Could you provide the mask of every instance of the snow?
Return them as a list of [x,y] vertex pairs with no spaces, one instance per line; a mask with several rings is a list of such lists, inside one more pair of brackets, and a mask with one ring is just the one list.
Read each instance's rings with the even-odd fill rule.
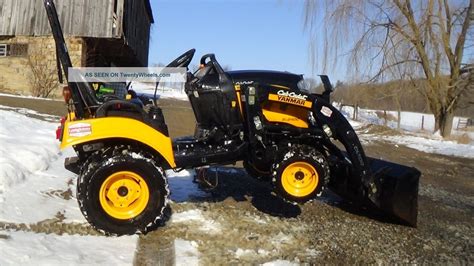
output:
[[267,221],[266,221],[261,218],[257,216],[256,215],[253,219],[253,221],[259,224],[267,224]]
[[283,244],[290,244],[293,240],[294,242],[294,237],[289,235],[284,234],[284,233],[281,232],[274,236],[273,235],[273,239],[271,241],[274,246],[280,246]]
[[[63,163],[65,158],[73,155],[73,150],[59,151],[59,143],[55,138],[55,130],[58,124],[40,120],[25,115],[32,114],[41,115],[29,110],[0,106],[0,221],[19,224],[23,223],[27,225],[54,218],[58,213],[66,217],[63,223],[87,223],[78,207],[75,197],[75,175],[64,169]],[[16,231],[0,231],[0,265],[37,265],[65,264],[70,265],[86,264],[131,265],[137,242],[137,236],[115,238],[102,236],[59,235]],[[70,191],[71,196],[67,199],[62,197],[61,193]]]
[[[470,131],[465,131],[457,130],[454,126],[452,133],[455,136],[466,134],[471,140],[469,144],[463,144],[448,140],[444,140],[438,133],[428,133],[434,129],[434,118],[432,114],[427,114],[411,112],[401,112],[401,134],[394,136],[367,135],[362,137],[368,139],[379,139],[390,142],[396,145],[403,145],[423,152],[439,154],[451,156],[470,158],[474,158],[474,132]],[[340,110],[346,117],[351,125],[357,130],[367,124],[384,125],[385,121],[376,114],[382,112],[378,110],[363,109],[359,109],[359,121],[352,120],[353,107],[345,106]],[[387,121],[386,125],[392,128],[398,127],[396,121]],[[387,113],[397,118],[397,112],[393,111],[387,111]],[[455,126],[461,117],[454,117],[453,124]],[[421,130],[421,122],[423,118],[423,126],[424,130]],[[337,102],[334,106],[338,107]]]
[[[14,185],[29,181],[35,172],[45,170],[48,168],[50,162],[57,159],[59,150],[58,143],[55,139],[55,129],[57,125],[52,123],[30,118],[22,114],[10,111],[0,110],[0,205],[5,201],[5,194],[8,189]],[[0,208],[0,215],[5,212],[4,208]]]
[[216,221],[208,219],[205,218],[201,211],[197,209],[192,209],[194,210],[190,210],[178,213],[173,213],[171,220],[174,223],[182,223],[195,222],[199,224],[199,225],[198,229],[207,233],[209,233],[213,234],[221,232],[221,225]]
[[59,121],[60,117],[53,115],[43,114],[39,113],[36,111],[29,109],[18,107],[13,107],[0,105],[0,110],[9,111],[13,111],[17,113],[26,115],[26,116],[35,118],[39,118],[44,121],[55,122]]
[[266,257],[274,253],[272,252],[274,251],[269,251],[262,249],[252,250],[254,249],[245,249],[237,248],[234,252],[234,256],[239,259],[252,259],[258,257]]
[[[400,112],[400,128],[407,131],[416,132],[424,131],[433,133],[435,125],[435,119],[433,114],[404,111]],[[386,125],[392,128],[397,128],[397,121],[388,119],[388,121],[384,121],[383,114],[383,110],[376,110],[359,108],[358,115],[359,122],[354,121],[355,124],[360,124],[360,122],[367,124]],[[344,106],[340,111],[349,119],[351,119],[354,111],[354,108],[350,106]],[[459,135],[466,132],[461,131],[455,128],[460,119],[466,117],[461,117],[455,116],[453,119],[453,123],[452,134]],[[395,119],[398,117],[398,111],[386,111],[387,117],[391,117]],[[332,103],[339,109],[339,103]],[[474,138],[474,133],[466,133]]]
[[[75,198],[69,200],[59,197],[61,193],[67,191],[75,192],[75,175],[64,169],[63,163],[65,158],[73,155],[72,149],[61,153],[58,147],[59,142],[55,138],[55,131],[57,124],[27,117],[16,112],[0,110],[0,220],[6,222],[29,223],[35,223],[51,218],[60,213],[66,217],[66,221],[86,222],[79,210]],[[32,113],[31,110],[21,113]]]
[[15,231],[0,231],[0,235],[7,236],[0,238],[0,265],[86,265],[132,265],[135,248],[138,236],[109,237],[97,236],[60,235]]
[[267,262],[263,264],[261,265],[263,266],[283,266],[300,265],[297,263],[292,262],[285,260],[277,260],[273,261]]
[[[73,155],[73,151],[69,150],[63,153],[58,153],[57,157],[48,165],[48,169],[43,171],[41,170],[27,174],[25,179],[4,191],[1,196],[3,200],[0,204],[0,221],[20,223],[36,223],[53,217],[59,213],[65,216],[65,222],[73,222],[84,223],[86,222],[78,208],[77,202],[75,198],[75,190],[76,178],[74,174],[64,169],[63,163],[65,158]],[[72,195],[68,200],[60,196],[60,194],[69,191]]]
[[176,266],[185,266],[198,265],[199,263],[199,253],[198,248],[197,250],[198,244],[194,241],[188,241],[180,239],[175,239],[174,243],[175,249],[175,260]]
[[[53,218],[59,214],[65,217],[62,223],[87,223],[79,209],[75,196],[76,175],[64,169],[64,158],[74,156],[74,150],[59,151],[59,143],[55,138],[55,131],[59,122],[49,122],[44,120],[59,121],[57,117],[44,115],[28,109],[0,106],[0,221],[15,224],[33,224]],[[137,236],[115,238],[102,236],[59,235],[17,231],[0,231],[0,265],[21,264],[29,265],[34,264],[48,265],[61,263],[71,265],[84,264],[131,265],[137,242]],[[208,194],[201,191],[193,181],[195,170],[184,170],[180,172],[166,171],[172,193],[171,199],[178,202],[188,201],[198,197],[204,197]],[[178,239],[175,242],[176,265],[198,265],[197,243]],[[198,228],[204,232],[220,232],[220,224],[205,218],[197,209],[172,216],[174,222],[196,221],[200,224]],[[65,192],[71,194],[66,198],[60,195]],[[31,118],[32,114],[42,119]]]
[[194,210],[190,210],[178,213],[174,213],[171,219],[173,220],[171,221],[177,223],[190,221],[192,220],[199,221],[203,221],[204,219],[200,210],[196,209],[192,209]]
[[[179,86],[175,88],[171,87],[166,87],[160,84],[158,88],[157,93],[158,98],[170,98],[180,100],[188,100],[188,97],[184,91],[184,83],[183,86]],[[139,94],[144,94],[152,97],[154,95],[155,87],[155,83],[151,83],[133,82],[131,86],[131,90],[132,89]]]
[[239,258],[241,257],[245,257],[254,256],[256,255],[256,252],[253,250],[248,249],[244,249],[238,248],[235,252],[235,256]]
[[421,151],[428,153],[433,153],[446,155],[451,156],[463,157],[468,158],[474,158],[474,145],[470,144],[460,144],[456,142],[439,139],[430,139],[425,137],[415,136],[403,135],[401,136],[389,136],[385,138],[386,140],[415,149]]

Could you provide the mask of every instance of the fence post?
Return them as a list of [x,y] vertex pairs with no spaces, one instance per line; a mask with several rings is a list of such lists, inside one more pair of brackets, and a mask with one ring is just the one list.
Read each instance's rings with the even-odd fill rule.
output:
[[424,130],[424,115],[422,115],[422,121],[421,126],[421,130]]
[[397,111],[397,129],[400,129],[401,125],[401,112],[399,108]]

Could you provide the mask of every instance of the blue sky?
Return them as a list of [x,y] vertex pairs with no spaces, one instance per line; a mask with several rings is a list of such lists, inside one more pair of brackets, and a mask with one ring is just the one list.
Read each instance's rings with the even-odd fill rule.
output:
[[[166,64],[184,52],[192,48],[198,49],[192,64],[197,64],[202,55],[208,53],[215,53],[218,60],[223,66],[229,66],[232,70],[245,69],[263,69],[287,71],[305,75],[306,78],[313,77],[318,74],[328,74],[334,83],[338,80],[345,81],[352,79],[344,62],[344,55],[338,58],[338,63],[328,67],[328,73],[322,73],[322,69],[315,68],[313,73],[309,58],[309,33],[304,30],[303,10],[304,0],[150,0],[152,6],[155,22],[152,26],[149,57],[149,64],[161,63]],[[474,55],[474,46],[465,50],[465,60],[472,59]],[[316,46],[323,47],[323,34],[316,41]],[[466,0],[460,1],[464,4]]]
[[232,70],[245,69],[269,69],[287,71],[305,75],[305,77],[311,76],[311,66],[308,57],[308,34],[304,31],[303,22],[303,0],[286,1],[278,0],[201,0],[197,1],[185,0],[151,0],[155,23],[152,27],[149,60],[150,65],[154,63],[161,63],[166,64],[182,53],[193,47],[197,50],[192,64],[197,64],[202,55],[208,53],[215,53],[218,60],[223,66],[228,65]]

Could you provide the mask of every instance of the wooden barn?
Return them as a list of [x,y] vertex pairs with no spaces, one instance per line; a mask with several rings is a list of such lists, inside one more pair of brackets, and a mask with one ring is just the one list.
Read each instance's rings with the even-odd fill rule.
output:
[[[147,66],[150,34],[150,27],[154,20],[149,0],[56,0],[55,4],[74,66]],[[0,0],[0,91],[6,91],[22,93],[32,92],[34,84],[38,83],[38,79],[47,79],[56,73],[55,48],[50,28],[42,0]]]

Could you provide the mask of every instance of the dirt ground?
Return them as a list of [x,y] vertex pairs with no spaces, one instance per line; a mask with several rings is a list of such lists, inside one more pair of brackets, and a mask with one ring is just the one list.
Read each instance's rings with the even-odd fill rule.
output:
[[[199,210],[206,219],[206,224],[193,220],[177,223],[172,220],[155,231],[141,237],[134,264],[140,265],[151,265],[173,263],[173,242],[176,238],[195,242],[200,252],[200,261],[203,265],[216,264],[255,264],[280,259],[301,263],[351,264],[356,263],[426,263],[471,265],[474,261],[474,160],[426,153],[381,141],[371,141],[369,135],[359,134],[365,145],[366,153],[370,156],[416,167],[423,173],[420,182],[418,229],[391,223],[364,210],[358,209],[342,201],[328,191],[319,199],[301,206],[288,204],[273,196],[268,185],[250,178],[239,166],[227,166],[209,170],[218,172],[219,185],[209,196],[194,199],[189,202],[171,204],[172,212],[176,214],[191,210]],[[172,100],[160,100],[172,136],[192,134],[194,126],[192,111],[187,102]],[[0,96],[0,105],[29,108],[44,113],[61,115],[65,107],[61,102],[33,100]],[[388,134],[382,130],[370,134]]]

